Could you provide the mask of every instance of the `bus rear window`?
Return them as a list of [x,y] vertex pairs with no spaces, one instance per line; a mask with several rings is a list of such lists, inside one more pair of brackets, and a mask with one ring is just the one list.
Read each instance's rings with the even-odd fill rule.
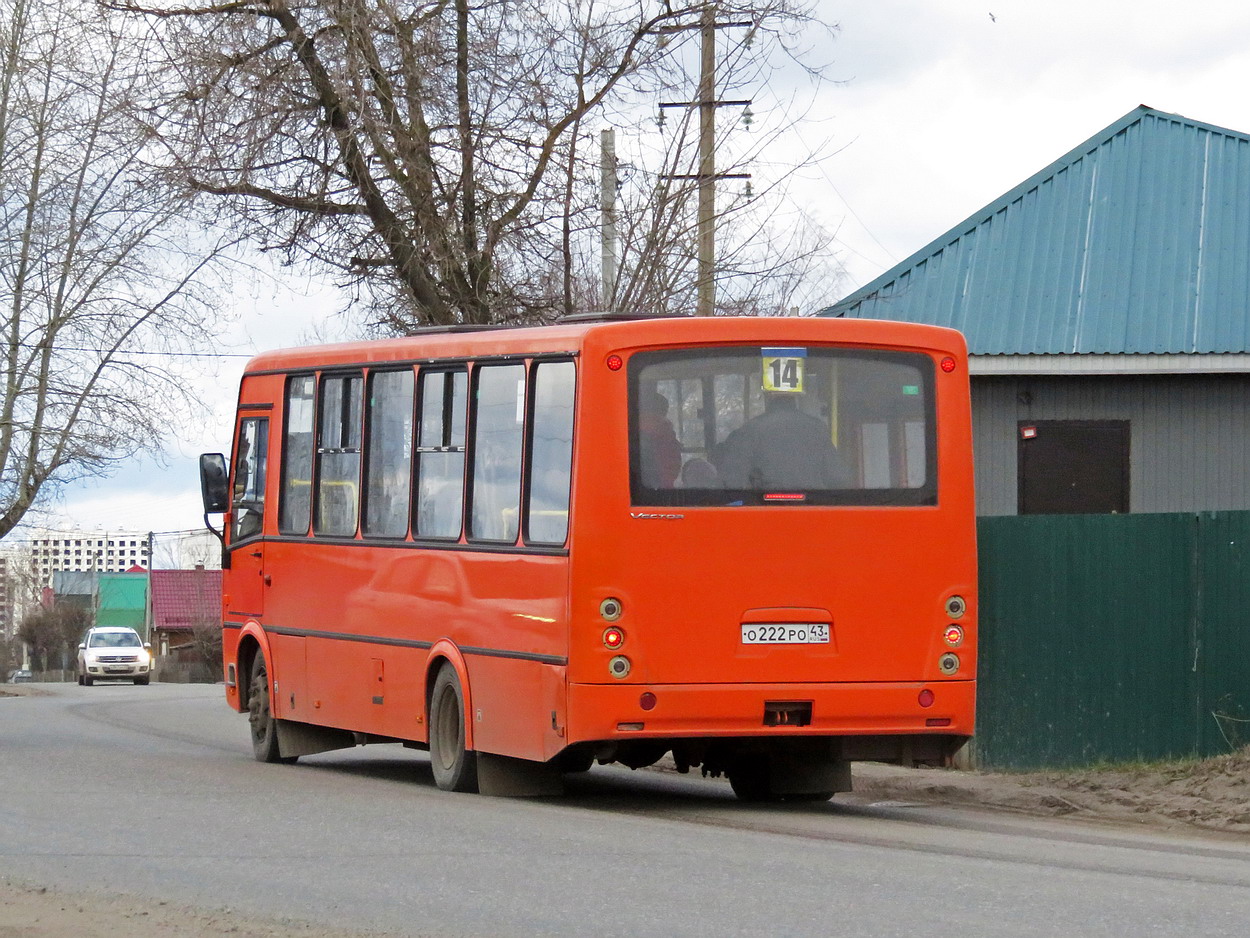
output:
[[835,348],[728,347],[639,353],[630,360],[631,494],[636,505],[745,505],[768,504],[919,505],[937,502],[932,360],[923,354]]

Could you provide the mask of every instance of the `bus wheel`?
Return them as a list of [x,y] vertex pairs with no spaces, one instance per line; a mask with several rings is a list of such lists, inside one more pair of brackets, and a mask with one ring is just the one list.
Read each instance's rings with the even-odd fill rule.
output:
[[831,791],[820,791],[816,792],[793,793],[782,796],[786,802],[809,803],[819,803],[828,801],[834,796],[835,792]]
[[270,687],[264,653],[258,649],[252,664],[249,688],[248,713],[254,756],[257,761],[269,763],[295,763],[296,757],[282,758],[279,754],[276,721],[272,715],[270,703]]
[[735,766],[728,774],[731,787],[738,799],[747,802],[757,802],[819,803],[830,800],[835,794],[834,790],[787,792],[783,789],[780,793],[774,786],[770,764],[766,761],[744,762]]
[[439,789],[446,791],[473,792],[478,791],[476,755],[465,748],[465,718],[464,695],[454,668],[445,664],[437,675],[430,700],[429,733],[430,758],[434,780]]
[[560,754],[557,762],[560,771],[566,773],[576,773],[587,772],[593,767],[595,760],[595,754],[593,750],[580,751],[576,749],[567,749]]
[[739,800],[747,802],[764,802],[781,800],[773,790],[770,783],[770,767],[766,758],[740,759],[727,773],[732,790]]

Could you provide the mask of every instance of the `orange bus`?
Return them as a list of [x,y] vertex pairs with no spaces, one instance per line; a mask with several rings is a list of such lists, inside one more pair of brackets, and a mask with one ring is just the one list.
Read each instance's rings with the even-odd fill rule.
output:
[[434,780],[442,790],[524,793],[559,791],[563,773],[616,762],[638,769],[670,754],[678,770],[726,777],[743,800],[822,799],[849,789],[852,760],[940,765],[974,733],[976,566],[969,388],[965,342],[955,331],[912,324],[834,319],[578,317],[545,327],[433,330],[414,337],[278,351],[254,357],[242,377],[231,459],[208,453],[200,460],[206,513],[224,512],[224,661],[227,701],[249,719],[255,756],[269,762],[376,741],[429,750]]

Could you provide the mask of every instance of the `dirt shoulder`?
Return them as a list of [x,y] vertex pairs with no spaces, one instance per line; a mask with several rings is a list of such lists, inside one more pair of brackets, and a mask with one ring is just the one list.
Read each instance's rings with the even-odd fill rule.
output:
[[147,938],[203,938],[209,936],[227,935],[236,938],[375,938],[379,933],[353,932],[323,928],[299,922],[194,908],[160,901],[148,901],[125,897],[104,897],[49,890],[0,877],[0,938],[115,938],[120,934],[141,935]]
[[879,765],[856,765],[854,775],[857,795],[874,800],[893,800],[970,805],[1050,816],[1068,815],[1177,829],[1182,827],[1241,834],[1250,833],[1250,747],[1225,756],[1203,760],[1102,769],[1024,773],[994,773],[939,769],[908,769]]
[[33,685],[27,684],[0,684],[0,697],[30,696],[47,694],[47,692]]
[[21,884],[0,878],[0,938],[61,938],[71,935],[81,938],[114,938],[120,932],[157,938],[200,938],[207,935],[228,935],[239,938],[348,938],[339,931],[324,931],[297,923],[259,920],[252,916],[237,917],[229,912],[213,912],[165,903],[132,899],[80,895]]

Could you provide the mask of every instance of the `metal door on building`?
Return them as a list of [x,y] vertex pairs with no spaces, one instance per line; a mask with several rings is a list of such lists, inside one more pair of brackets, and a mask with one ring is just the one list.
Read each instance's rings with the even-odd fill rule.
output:
[[1130,425],[1128,421],[1021,421],[1019,425],[1018,452],[1019,514],[1069,514],[1128,513],[1129,507]]

